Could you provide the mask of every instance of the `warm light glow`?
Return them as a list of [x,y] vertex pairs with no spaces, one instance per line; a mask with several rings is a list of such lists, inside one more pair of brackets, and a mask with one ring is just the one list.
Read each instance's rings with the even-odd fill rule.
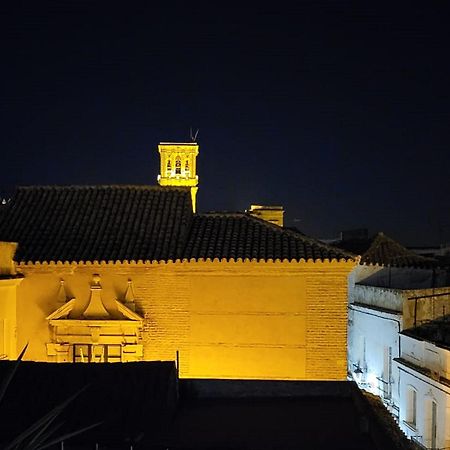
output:
[[[178,352],[181,378],[217,378],[346,380],[346,278],[354,263],[336,262],[244,262],[197,261],[166,264],[80,264],[72,267],[70,274],[65,265],[21,266],[25,275],[16,298],[13,286],[8,300],[12,310],[2,312],[11,324],[17,310],[17,333],[11,332],[9,345],[14,349],[23,347],[28,340],[27,360],[56,362],[165,360],[174,361]],[[93,312],[93,301],[97,311],[102,303],[110,317],[96,314],[83,318],[84,311]],[[323,313],[337,318],[330,323],[323,321]],[[324,288],[329,294],[323,296]],[[17,342],[11,339],[17,335]]]

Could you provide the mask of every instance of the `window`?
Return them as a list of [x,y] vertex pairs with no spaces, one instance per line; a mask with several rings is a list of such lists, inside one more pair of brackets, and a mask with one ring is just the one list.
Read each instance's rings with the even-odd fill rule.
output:
[[384,400],[391,400],[392,374],[392,347],[385,347],[384,350],[383,379],[382,377],[383,395]]
[[73,344],[73,362],[80,363],[91,363],[114,362],[121,362],[122,356],[121,345],[110,345],[88,344]]
[[185,175],[187,175],[188,177],[190,169],[189,168],[189,163],[188,159],[186,159],[185,164]]
[[168,173],[169,175],[172,169],[171,166],[171,163],[170,158],[167,162],[167,167],[166,169]]
[[431,406],[431,418],[430,422],[431,446],[433,449],[437,447],[437,403],[434,401],[432,401]]
[[177,155],[175,162],[175,174],[181,174],[181,158],[178,156]]
[[417,424],[417,393],[416,389],[412,386],[407,386],[407,400],[406,423],[415,428]]

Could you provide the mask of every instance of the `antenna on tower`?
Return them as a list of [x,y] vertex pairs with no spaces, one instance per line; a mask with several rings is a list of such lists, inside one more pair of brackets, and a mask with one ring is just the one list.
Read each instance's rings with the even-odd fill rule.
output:
[[193,130],[191,126],[190,131],[190,136],[191,142],[196,142],[199,131],[199,129],[196,130],[194,135]]

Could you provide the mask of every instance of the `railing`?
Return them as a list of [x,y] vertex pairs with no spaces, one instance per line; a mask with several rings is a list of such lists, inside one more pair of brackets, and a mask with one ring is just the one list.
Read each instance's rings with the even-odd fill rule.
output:
[[427,447],[421,443],[422,436],[418,435],[414,436],[411,436],[411,441],[413,441],[415,445],[422,449],[427,449]]

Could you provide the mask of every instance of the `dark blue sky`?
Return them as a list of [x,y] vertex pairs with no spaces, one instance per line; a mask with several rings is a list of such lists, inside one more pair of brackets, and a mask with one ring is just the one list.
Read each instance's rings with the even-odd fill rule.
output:
[[253,203],[283,204],[287,223],[315,237],[334,237],[342,230],[367,226],[371,232],[382,231],[406,245],[428,245],[450,240],[450,63],[448,58],[450,6],[447,2],[366,2],[316,1],[253,7],[227,4],[206,6],[193,2],[167,2],[165,7],[148,2],[113,3],[88,1],[16,2],[1,7],[0,35],[2,62],[1,142],[0,191],[7,191],[19,184],[156,184],[158,165],[157,142],[189,140],[189,127],[199,128],[199,210],[243,210]]

